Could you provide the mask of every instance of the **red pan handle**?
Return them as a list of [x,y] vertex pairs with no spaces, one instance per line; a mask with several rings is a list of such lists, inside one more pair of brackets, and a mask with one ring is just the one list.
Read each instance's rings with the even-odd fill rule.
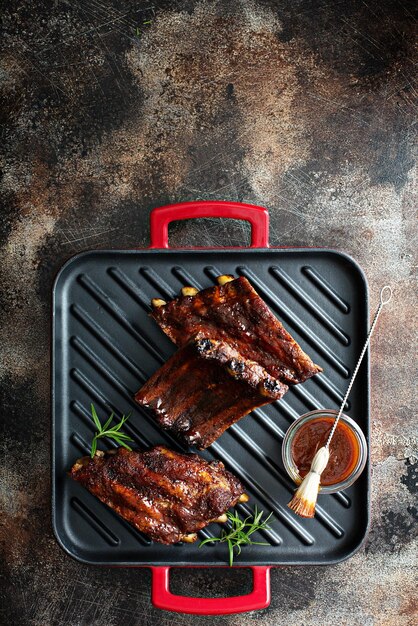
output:
[[258,206],[226,201],[195,201],[163,206],[153,209],[150,214],[151,248],[168,248],[168,226],[171,221],[200,218],[214,218],[212,217],[239,219],[250,222],[252,228],[251,233],[251,247],[261,248],[269,246],[268,238],[269,230],[269,215],[267,209]]
[[269,606],[271,598],[270,585],[270,566],[251,566],[253,577],[253,589],[250,594],[224,598],[198,598],[171,594],[169,587],[169,565],[159,567],[151,567],[152,573],[152,601],[154,606],[160,609],[182,613],[188,613],[198,615],[218,615],[231,614],[263,609]]

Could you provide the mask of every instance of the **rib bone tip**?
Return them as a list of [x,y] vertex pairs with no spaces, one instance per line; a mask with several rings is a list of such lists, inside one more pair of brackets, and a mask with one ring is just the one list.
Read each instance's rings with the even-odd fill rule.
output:
[[188,543],[192,543],[196,541],[197,537],[197,534],[195,533],[189,533],[191,534],[184,535],[181,539],[181,541]]
[[151,301],[152,306],[155,308],[157,308],[163,306],[167,304],[163,299],[157,298],[153,298]]
[[218,523],[223,523],[227,522],[227,518],[228,520],[226,513],[224,513],[217,518],[212,521]]
[[181,289],[181,291],[182,295],[187,297],[187,296],[191,297],[195,296],[198,292],[198,289],[195,288],[190,286],[186,286]]
[[233,275],[219,275],[216,280],[220,286],[222,286],[229,282],[233,281],[235,279]]

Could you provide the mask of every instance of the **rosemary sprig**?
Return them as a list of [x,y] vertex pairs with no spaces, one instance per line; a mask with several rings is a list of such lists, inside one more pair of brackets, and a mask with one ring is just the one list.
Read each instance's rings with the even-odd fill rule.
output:
[[121,433],[121,428],[130,417],[131,413],[127,415],[123,415],[119,423],[109,429],[109,427],[114,417],[114,411],[103,425],[102,425],[99,419],[95,408],[93,404],[91,404],[91,412],[92,418],[96,426],[97,430],[91,444],[91,458],[94,458],[97,448],[97,442],[99,438],[106,437],[110,438],[117,442],[121,446],[129,450],[133,450],[126,442],[133,442],[133,439],[128,435],[122,432]]
[[238,515],[236,511],[232,512],[228,511],[227,514],[228,519],[232,526],[229,531],[223,530],[220,537],[210,538],[205,539],[199,544],[199,548],[206,544],[214,541],[223,542],[227,542],[229,553],[229,565],[232,566],[234,558],[234,549],[238,557],[240,554],[243,545],[271,545],[264,542],[256,542],[251,540],[250,536],[257,531],[268,529],[268,522],[272,515],[271,512],[266,519],[262,521],[263,511],[259,511],[255,505],[254,513],[242,520]]

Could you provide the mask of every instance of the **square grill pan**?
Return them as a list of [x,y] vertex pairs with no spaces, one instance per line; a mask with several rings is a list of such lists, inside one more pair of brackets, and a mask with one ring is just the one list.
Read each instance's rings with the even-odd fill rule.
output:
[[[267,514],[273,510],[271,530],[256,534],[255,541],[267,541],[269,546],[246,546],[236,563],[241,566],[267,566],[336,563],[348,557],[360,546],[367,532],[369,516],[369,464],[358,481],[344,493],[320,497],[315,519],[300,520],[286,506],[295,487],[282,466],[281,443],[288,426],[301,414],[317,408],[338,408],[368,331],[368,285],[359,266],[347,255],[327,249],[268,249],[268,214],[265,209],[232,203],[198,202],[155,209],[151,215],[151,249],[129,251],[88,251],[70,259],[58,274],[53,291],[53,487],[52,502],[54,530],[59,543],[71,555],[86,564],[152,566],[225,566],[227,547],[214,543],[199,549],[198,543],[167,546],[151,542],[66,475],[77,458],[88,453],[95,427],[89,415],[90,402],[94,402],[100,416],[133,412],[125,428],[140,449],[161,443],[181,452],[190,451],[156,425],[151,416],[134,402],[133,395],[149,377],[176,349],[148,314],[153,296],[168,300],[176,296],[183,285],[192,285],[199,289],[213,285],[220,273],[246,277],[309,356],[324,369],[324,373],[289,389],[282,400],[258,409],[227,430],[211,447],[199,454],[208,460],[219,459],[243,482],[250,497],[248,504],[236,506],[243,517],[256,505]],[[167,249],[168,222],[176,219],[213,216],[236,217],[252,222],[252,247],[239,249]],[[369,364],[366,358],[344,411],[359,423],[368,441],[369,435]],[[212,524],[199,533],[201,539],[220,534],[222,525]],[[110,448],[113,442],[100,440],[99,448]]]

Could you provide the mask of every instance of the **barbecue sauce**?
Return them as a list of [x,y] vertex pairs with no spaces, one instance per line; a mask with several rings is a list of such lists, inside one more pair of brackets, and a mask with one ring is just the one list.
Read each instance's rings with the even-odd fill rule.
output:
[[[330,456],[328,464],[321,476],[321,485],[333,485],[341,482],[350,476],[358,463],[360,452],[359,445],[355,434],[347,424],[340,420],[337,427],[330,445]],[[319,417],[302,425],[295,434],[291,446],[291,455],[302,479],[309,472],[313,458],[318,449],[325,445],[335,419],[331,417]]]

